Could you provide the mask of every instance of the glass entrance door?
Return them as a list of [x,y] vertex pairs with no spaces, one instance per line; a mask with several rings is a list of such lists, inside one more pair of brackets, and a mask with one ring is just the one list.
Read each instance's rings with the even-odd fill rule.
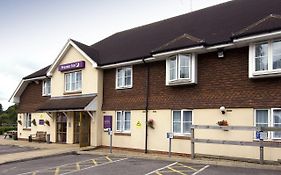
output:
[[80,116],[79,112],[74,112],[74,143],[76,144],[80,143],[80,136],[79,138],[80,134]]
[[56,123],[57,127],[56,126],[57,134],[56,141],[59,143],[66,143],[67,126],[67,117],[62,113],[57,113],[56,119]]

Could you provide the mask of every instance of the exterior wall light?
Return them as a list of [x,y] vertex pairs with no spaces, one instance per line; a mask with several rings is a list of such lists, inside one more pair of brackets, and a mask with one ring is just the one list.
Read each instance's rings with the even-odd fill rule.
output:
[[224,52],[221,48],[219,51],[218,49],[217,55],[218,53],[218,58],[223,58],[224,56]]
[[223,106],[222,105],[219,109],[223,115],[224,114],[226,113],[226,108]]

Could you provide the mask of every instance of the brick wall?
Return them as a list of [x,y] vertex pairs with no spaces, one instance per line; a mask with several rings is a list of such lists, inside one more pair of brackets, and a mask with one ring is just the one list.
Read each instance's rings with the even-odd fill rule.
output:
[[42,94],[42,81],[40,81],[37,85],[35,82],[31,82],[26,88],[22,94],[20,98],[20,102],[18,107],[18,111],[16,111],[20,113],[31,112],[36,112],[37,108],[44,102],[51,97],[43,97]]
[[[216,52],[198,55],[198,84],[194,85],[170,86],[165,86],[165,61],[150,63],[149,109],[167,109],[198,108],[218,108],[223,105],[227,107],[252,107],[256,108],[271,107],[281,107],[281,77],[257,79],[248,79],[248,47],[234,49],[225,51],[225,58],[218,58]],[[103,108],[106,110],[131,109],[144,109],[144,92],[145,72],[144,65],[135,65],[133,68],[134,73],[133,78],[133,88],[129,90],[115,90],[115,69],[107,70],[104,71],[104,103]]]

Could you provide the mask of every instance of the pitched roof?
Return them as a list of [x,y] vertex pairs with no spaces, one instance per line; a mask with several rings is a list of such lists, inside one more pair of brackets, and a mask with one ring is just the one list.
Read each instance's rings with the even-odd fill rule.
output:
[[45,76],[46,76],[47,72],[51,65],[48,66],[43,68],[27,76],[23,78],[24,80],[38,77]]
[[[117,33],[91,46],[94,49],[98,52],[98,65],[103,65],[116,63],[149,57],[152,55],[151,52],[168,43],[185,34],[199,38],[205,41],[205,46],[210,46],[218,44],[231,42],[234,34],[266,17],[271,14],[281,15],[281,0],[234,0],[221,4],[175,17],[161,21]],[[259,27],[255,27],[255,30],[248,30],[246,35],[250,35],[266,31],[268,32],[279,29],[279,22],[275,22],[271,19]],[[174,43],[174,44],[160,50],[162,52],[169,50],[192,46],[195,42],[190,42],[183,39]]]
[[78,96],[60,97],[53,97],[49,99],[40,106],[39,106],[37,110],[40,111],[47,111],[66,110],[71,110],[69,109],[76,110],[82,110],[97,96],[95,95],[76,95]]

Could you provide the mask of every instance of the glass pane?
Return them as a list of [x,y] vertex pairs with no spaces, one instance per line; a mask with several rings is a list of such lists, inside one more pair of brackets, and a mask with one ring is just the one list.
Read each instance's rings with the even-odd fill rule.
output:
[[181,126],[180,122],[173,122],[173,132],[176,133],[181,133]]
[[125,80],[125,86],[130,86],[131,84],[131,77],[126,77]]
[[173,122],[180,122],[181,120],[181,111],[173,111]]
[[131,130],[130,129],[130,121],[125,121],[125,126],[124,130],[127,131]]
[[117,112],[116,121],[117,119],[117,127],[116,125],[117,130],[121,130],[122,127],[121,126],[122,122],[121,124],[122,113],[121,112]]
[[189,67],[181,67],[180,70],[180,78],[189,78]]
[[266,124],[268,123],[268,110],[256,110],[256,122],[257,124],[261,123]]
[[190,133],[191,123],[189,122],[184,122],[183,125],[183,133]]
[[170,59],[169,61],[169,65],[170,67],[169,66],[170,74],[170,80],[172,80],[176,79],[176,65],[177,67],[176,62],[176,57],[174,57]]
[[264,70],[268,70],[268,44],[266,43],[262,43],[264,44],[259,44],[255,45],[255,68],[256,66],[255,70],[258,71]]
[[183,111],[183,121],[186,122],[186,121],[191,122],[192,120],[192,112],[190,111]]
[[129,112],[125,112],[125,120],[130,120],[131,116],[131,113]]
[[[277,132],[273,132],[274,138],[281,138],[281,131],[275,131]],[[274,124],[274,128],[275,127],[281,128],[281,124]]]
[[273,123],[276,124],[276,123],[281,124],[281,110],[273,110],[273,121],[274,119]]
[[275,41],[277,42],[273,42],[273,46],[272,46],[273,51],[272,55],[273,53],[273,69],[277,69],[281,68],[281,41]]

